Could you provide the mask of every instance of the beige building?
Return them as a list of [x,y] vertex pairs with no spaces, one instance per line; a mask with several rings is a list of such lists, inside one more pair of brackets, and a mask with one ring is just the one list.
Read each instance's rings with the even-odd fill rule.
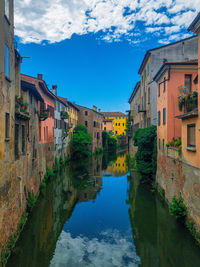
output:
[[95,152],[96,148],[98,148],[102,147],[102,138],[103,120],[104,118],[102,112],[101,114],[99,109],[99,111],[97,111],[97,107],[93,106],[93,109],[92,109],[78,105],[76,105],[79,109],[79,116],[78,123],[81,124],[82,124],[88,127],[88,132],[91,133],[93,139],[92,140],[91,148],[92,152]]
[[114,132],[114,119],[103,119],[103,130],[109,132]]

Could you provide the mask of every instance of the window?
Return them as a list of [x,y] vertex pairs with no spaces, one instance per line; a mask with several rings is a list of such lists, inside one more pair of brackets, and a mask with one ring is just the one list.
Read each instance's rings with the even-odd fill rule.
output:
[[15,124],[15,146],[14,147],[15,151],[14,149],[15,153],[15,159],[18,159],[19,157],[18,143],[19,135],[19,125],[17,124]]
[[8,79],[10,76],[10,60],[9,49],[7,45],[5,45],[5,75]]
[[89,115],[88,114],[88,111],[85,111],[85,116]]
[[9,135],[10,123],[10,117],[9,113],[6,113],[5,116],[5,139],[9,139]]
[[160,126],[160,111],[158,111],[158,126]]
[[117,131],[115,131],[116,136],[117,135]]
[[26,126],[22,125],[22,134],[21,139],[22,137],[21,141],[22,140],[21,144],[22,148],[21,146],[22,154],[25,155],[25,127]]
[[150,86],[148,89],[148,104],[150,104]]
[[93,124],[94,127],[96,127],[96,121],[94,121]]
[[188,90],[191,91],[191,87],[192,75],[185,75],[185,88],[186,86]]
[[106,131],[106,127],[104,127],[104,131]]
[[97,139],[100,139],[100,136],[98,131],[97,134]]
[[165,126],[166,122],[166,108],[163,108],[163,123]]
[[44,129],[44,140],[46,140],[45,130],[45,126]]
[[120,123],[118,123],[118,126],[120,126]]
[[86,120],[85,122],[85,126],[88,126],[88,122]]
[[140,105],[138,105],[138,114],[140,111]]
[[160,83],[158,86],[158,97],[160,97]]
[[5,0],[5,14],[8,19],[9,19],[9,0]]
[[195,124],[190,124],[187,126],[188,138],[188,146],[191,147],[196,147],[196,140],[195,127],[196,129]]
[[164,151],[165,144],[165,140],[163,139],[162,141],[163,145],[162,143],[163,149]]
[[115,125],[117,126],[117,122]]
[[164,81],[163,92],[167,91],[166,90],[166,78],[164,76]]
[[124,127],[124,122],[123,125]]

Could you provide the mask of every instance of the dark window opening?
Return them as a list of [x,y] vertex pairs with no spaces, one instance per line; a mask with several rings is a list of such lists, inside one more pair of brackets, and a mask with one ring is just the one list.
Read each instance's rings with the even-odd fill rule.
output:
[[18,159],[19,157],[19,150],[18,146],[19,132],[19,125],[17,124],[15,124],[15,144],[14,148],[15,154],[15,159]]
[[196,130],[195,124],[190,124],[187,126],[188,140],[188,146],[192,147],[196,147],[196,139],[195,128]]
[[166,108],[163,108],[163,123],[165,126],[166,122]]
[[6,113],[5,116],[5,138],[8,139],[9,139],[9,135],[10,125],[10,117],[9,113]]
[[190,93],[191,89],[192,75],[190,74],[188,75],[187,73],[185,76],[185,86],[189,91]]
[[22,148],[22,154],[25,155],[25,127],[26,126],[22,125],[22,137],[21,135],[22,140],[21,147],[22,145],[21,150]]

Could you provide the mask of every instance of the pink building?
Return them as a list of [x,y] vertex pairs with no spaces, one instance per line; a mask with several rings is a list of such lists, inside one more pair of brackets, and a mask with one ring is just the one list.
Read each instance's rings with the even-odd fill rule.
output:
[[157,118],[158,146],[158,150],[164,150],[166,145],[168,142],[181,137],[181,133],[182,121],[176,117],[184,113],[184,106],[181,111],[178,104],[180,94],[186,91],[190,92],[196,90],[197,90],[197,70],[198,64],[196,59],[192,61],[166,63],[162,66],[154,78],[157,83]]

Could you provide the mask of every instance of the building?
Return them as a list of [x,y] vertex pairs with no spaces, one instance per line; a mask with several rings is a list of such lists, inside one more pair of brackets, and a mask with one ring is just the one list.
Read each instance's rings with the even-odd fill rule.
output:
[[198,58],[198,43],[197,36],[193,36],[167,45],[148,50],[145,55],[141,65],[138,72],[141,76],[141,81],[140,85],[141,89],[141,93],[139,105],[140,105],[140,111],[142,115],[141,118],[142,128],[147,127],[151,125],[157,125],[157,84],[153,79],[156,74],[162,65],[166,62],[173,62],[191,60]]
[[52,91],[55,97],[54,108],[54,115],[55,119],[54,124],[54,143],[55,155],[58,157],[62,156],[62,157],[66,158],[67,156],[68,142],[68,119],[67,104],[58,97],[57,96],[57,85],[52,85]]
[[90,132],[91,134],[93,139],[92,140],[91,148],[92,152],[95,152],[96,148],[98,148],[102,147],[102,138],[103,120],[103,116],[99,109],[99,111],[97,111],[97,109],[94,105],[92,109],[78,105],[75,105],[79,108],[79,112],[78,123],[87,126],[89,134]]
[[106,120],[109,119],[109,120],[113,120],[114,122],[114,134],[117,136],[121,136],[119,135],[125,136],[126,134],[126,126],[127,118],[126,114],[125,114],[121,112],[102,112],[103,115]]
[[[59,97],[63,102],[67,104],[68,120],[68,143],[69,145],[72,138],[74,129],[77,125],[78,124],[78,120],[79,108],[73,103],[67,100],[67,98]],[[70,147],[68,144],[68,153],[70,153]]]
[[140,86],[140,82],[141,81],[137,82],[129,99],[128,102],[130,105],[130,116],[129,121],[131,125],[130,129],[131,133],[131,136],[133,136],[136,129],[137,130],[138,128],[142,128],[142,116],[140,112],[140,105],[141,93]]
[[42,74],[38,74],[37,78],[22,74],[21,77],[22,81],[35,85],[35,86],[37,90],[44,100],[44,102],[39,102],[39,108],[38,106],[39,114],[39,131],[38,142],[42,147],[40,158],[42,162],[42,166],[45,166],[45,170],[47,165],[50,167],[54,166],[53,165],[54,159],[54,105],[56,98],[54,94],[49,90],[44,80],[43,79]]
[[[21,62],[21,57],[18,58],[18,53],[15,49],[14,44],[14,23],[13,4],[13,0],[8,0],[6,1],[0,1],[0,259],[2,250],[4,249],[10,235],[15,232],[22,212],[19,199],[19,190],[20,182],[15,173],[14,142],[15,109],[15,76],[17,76],[17,72],[18,66]],[[19,61],[15,62],[15,56]]]
[[[187,110],[192,108],[189,102],[183,107],[178,106],[179,97],[184,91],[189,92],[197,91],[197,67],[198,63],[196,59],[193,61],[177,62],[169,63],[164,63],[154,78],[157,83],[157,100],[158,124],[157,128],[158,144],[158,152],[162,151],[163,153],[166,149],[166,144],[169,142],[182,137],[181,131],[182,123],[178,116],[182,115]],[[197,108],[197,104],[194,104],[194,108]]]
[[103,130],[109,132],[114,132],[114,120],[112,119],[103,119]]

